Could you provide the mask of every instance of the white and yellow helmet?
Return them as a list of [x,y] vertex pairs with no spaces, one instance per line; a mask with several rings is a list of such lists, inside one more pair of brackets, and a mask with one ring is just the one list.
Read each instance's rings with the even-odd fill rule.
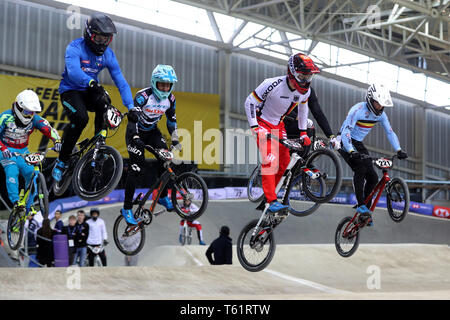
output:
[[36,112],[41,112],[42,108],[40,103],[39,98],[35,92],[28,89],[23,91],[18,94],[15,101],[13,105],[13,111],[15,115],[20,121],[22,124],[26,125],[30,123],[33,117]]

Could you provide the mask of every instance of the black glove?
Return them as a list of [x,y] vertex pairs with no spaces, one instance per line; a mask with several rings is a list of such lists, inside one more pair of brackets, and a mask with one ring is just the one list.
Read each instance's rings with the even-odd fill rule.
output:
[[362,160],[362,154],[357,151],[352,151],[350,154],[350,159],[353,160],[358,161]]
[[133,144],[137,146],[139,149],[144,150],[145,150],[145,146],[146,146],[144,142],[142,141],[138,135],[137,135],[133,137]]
[[407,153],[402,151],[403,150],[399,150],[397,153],[398,160],[399,159],[404,159],[408,158]]
[[106,246],[110,243],[106,240],[104,240],[103,243],[104,246]]
[[89,83],[88,91],[96,102],[100,104],[108,104],[108,106],[111,102],[111,100],[108,94],[104,88],[95,81],[91,80]]
[[138,122],[139,116],[139,115],[142,111],[143,110],[139,107],[133,107],[133,108],[129,110],[128,115],[128,120],[135,123]]

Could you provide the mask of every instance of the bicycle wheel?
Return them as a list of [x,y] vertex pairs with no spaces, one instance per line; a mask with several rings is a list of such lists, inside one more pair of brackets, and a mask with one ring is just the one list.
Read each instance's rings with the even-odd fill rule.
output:
[[406,216],[409,210],[410,200],[410,196],[408,187],[405,181],[401,178],[397,177],[392,179],[386,189],[387,195],[387,208],[389,215],[394,222],[401,222]]
[[113,235],[114,241],[119,251],[126,255],[135,255],[141,251],[145,243],[145,229],[140,227],[141,226],[128,225],[121,213],[115,221],[113,229]]
[[339,159],[335,153],[329,149],[319,149],[312,152],[308,157],[305,166],[313,172],[315,173],[319,173],[321,178],[324,179],[326,186],[325,195],[319,196],[317,192],[318,186],[322,182],[317,182],[318,178],[313,179],[303,171],[303,187],[306,194],[312,201],[320,203],[325,203],[333,199],[339,191],[342,183],[342,167]]
[[262,222],[261,226],[257,231],[255,236],[253,238],[252,234],[259,220],[255,219],[245,226],[240,233],[237,242],[237,254],[240,264],[247,270],[251,272],[257,272],[263,270],[271,261],[274,255],[276,247],[275,241],[271,227],[264,222]]
[[190,245],[191,245],[192,241],[192,230],[190,227],[188,232],[187,239],[187,244]]
[[[173,183],[171,194],[172,203],[177,214],[183,219],[190,221],[197,219],[203,214],[206,209],[208,202],[208,190],[205,182],[200,176],[192,172],[185,172],[176,178],[176,179]],[[184,208],[183,201],[187,199],[191,200],[192,205],[191,207],[196,209],[188,212]]]
[[76,194],[82,199],[88,201],[98,200],[108,195],[117,185],[122,175],[123,167],[122,157],[118,151],[112,147],[103,144],[98,150],[95,161],[93,158],[94,156],[95,149],[88,151],[77,164],[74,170],[73,179],[73,187]]
[[264,193],[262,187],[261,165],[259,164],[253,171],[248,181],[247,187],[247,191],[248,199],[252,202],[260,202],[264,196]]
[[[335,246],[338,253],[340,255],[343,257],[349,257],[354,254],[357,249],[359,245],[359,230],[355,230],[351,231],[355,224],[353,221],[351,225],[349,224],[353,217],[344,217],[339,223],[336,230],[335,237]],[[343,236],[344,230],[350,231],[348,235]]]
[[7,226],[7,236],[9,247],[13,250],[17,250],[21,245],[24,234],[24,224],[25,220],[22,216],[26,213],[24,211],[20,212],[13,210],[9,216]]
[[103,267],[103,264],[99,256],[100,255],[96,255],[96,257],[94,259],[94,267]]
[[187,235],[187,230],[185,225],[183,228],[183,232],[181,234],[181,244],[183,247],[186,243]]
[[[42,215],[44,219],[48,219],[49,209],[49,203],[48,192],[44,175],[40,172],[38,175],[37,187],[38,189],[35,196],[34,201],[34,206],[38,205]],[[34,187],[33,185],[31,192],[32,195],[34,192]],[[37,209],[36,206],[35,209]]]
[[[320,207],[320,203],[317,203],[311,200],[306,194],[302,186],[302,174],[299,174],[293,178],[292,178],[287,189],[287,194],[283,203],[284,204],[289,205],[289,212],[296,216],[305,216],[309,215],[313,213]],[[317,178],[319,190],[317,191],[319,196],[323,196],[326,188],[324,180],[321,178]]]

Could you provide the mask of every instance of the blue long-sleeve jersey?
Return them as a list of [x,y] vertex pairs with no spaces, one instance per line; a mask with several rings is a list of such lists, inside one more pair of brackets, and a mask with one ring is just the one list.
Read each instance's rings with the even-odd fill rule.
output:
[[393,148],[397,151],[401,149],[398,138],[394,131],[393,131],[387,116],[385,112],[384,112],[379,116],[374,115],[367,107],[366,102],[362,102],[353,106],[350,110],[340,130],[342,139],[343,149],[348,152],[350,152],[355,150],[352,144],[352,139],[363,142],[363,140],[377,122],[381,122],[389,140]]
[[123,104],[130,110],[134,105],[131,90],[120,69],[118,62],[112,49],[107,48],[102,56],[97,56],[88,48],[83,38],[79,38],[72,41],[66,48],[65,61],[65,67],[59,89],[60,94],[66,91],[73,90],[82,91],[86,90],[91,80],[99,82],[98,75],[104,68],[108,68],[113,80],[120,92]]

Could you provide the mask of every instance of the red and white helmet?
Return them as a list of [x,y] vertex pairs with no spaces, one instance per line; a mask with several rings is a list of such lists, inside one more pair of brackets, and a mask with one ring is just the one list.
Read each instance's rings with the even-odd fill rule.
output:
[[13,111],[15,115],[23,125],[28,125],[31,121],[33,117],[36,112],[41,112],[42,108],[40,103],[39,98],[35,92],[28,89],[23,91],[18,94],[15,101],[13,105]]
[[287,70],[288,77],[294,84],[295,88],[299,93],[304,94],[308,91],[311,82],[313,77],[316,73],[320,73],[320,69],[316,66],[311,58],[301,53],[293,54],[289,59]]

